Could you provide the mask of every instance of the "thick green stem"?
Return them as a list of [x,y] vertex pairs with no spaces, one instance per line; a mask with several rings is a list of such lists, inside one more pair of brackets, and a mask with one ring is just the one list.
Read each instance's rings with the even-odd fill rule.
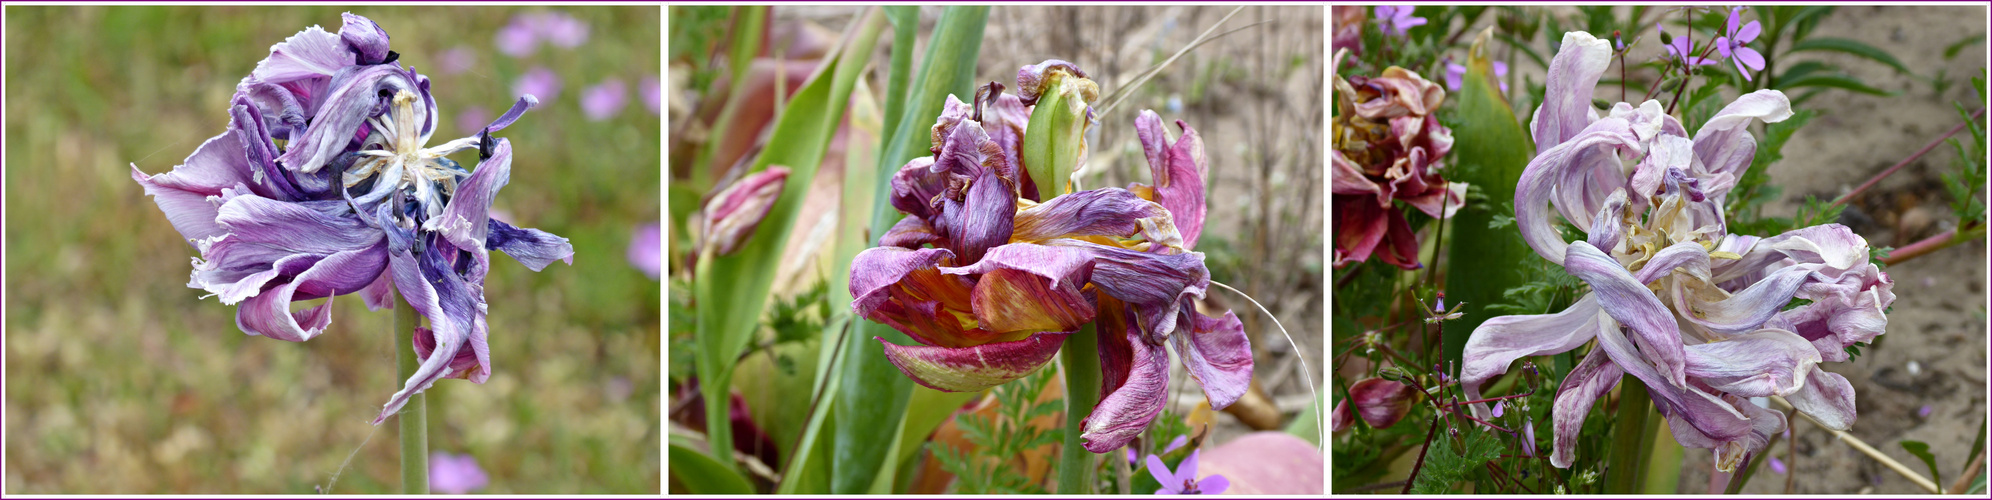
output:
[[1092,481],[1089,476],[1097,457],[1083,447],[1081,438],[1083,421],[1096,405],[1101,383],[1101,372],[1095,327],[1089,322],[1076,333],[1067,337],[1060,355],[1066,383],[1066,409],[1062,456],[1059,463],[1058,494],[1092,494]]
[[1621,395],[1618,404],[1613,448],[1606,474],[1605,494],[1628,494],[1639,493],[1641,488],[1640,477],[1645,467],[1646,454],[1650,448],[1646,443],[1651,437],[1646,425],[1652,405],[1647,387],[1638,379],[1626,374],[1620,384]]
[[[396,417],[398,421],[401,458],[401,476],[404,494],[429,494],[429,474],[425,394],[417,393],[410,397]],[[404,381],[412,377],[420,365],[415,355],[413,344],[413,331],[419,324],[419,318],[413,308],[397,294],[393,330],[396,340],[399,378]]]

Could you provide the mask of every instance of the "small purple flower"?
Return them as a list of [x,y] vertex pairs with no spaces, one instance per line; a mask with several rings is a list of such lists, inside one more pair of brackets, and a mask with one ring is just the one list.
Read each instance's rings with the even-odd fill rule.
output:
[[447,50],[440,55],[437,66],[440,74],[447,75],[453,75],[463,73],[475,66],[477,58],[473,50],[464,46],[458,46]]
[[643,272],[653,280],[658,279],[661,275],[662,258],[661,253],[661,229],[658,223],[650,223],[638,227],[633,235],[626,252],[626,256],[631,265]]
[[551,70],[536,65],[518,79],[514,86],[514,92],[519,95],[530,95],[535,96],[544,102],[554,101],[561,88],[561,82],[559,76]]
[[485,488],[489,482],[488,476],[479,466],[475,458],[468,454],[459,455],[438,451],[431,454],[430,461],[430,487],[436,493],[442,494],[461,495]]
[[1375,8],[1375,15],[1382,30],[1387,34],[1401,38],[1407,35],[1410,28],[1426,24],[1428,19],[1412,16],[1416,6],[1408,5],[1401,6],[1381,5]]
[[1768,464],[1772,471],[1778,474],[1786,474],[1788,471],[1785,463],[1781,460],[1774,456],[1768,457]]
[[603,83],[584,89],[581,99],[581,107],[586,117],[591,121],[601,121],[611,118],[620,113],[627,103],[628,92],[625,84],[619,79],[609,79]]
[[1497,417],[1497,418],[1503,416],[1504,412],[1505,400],[1497,401],[1492,408],[1492,416]]
[[1727,22],[1726,36],[1717,38],[1715,42],[1717,48],[1725,58],[1730,59],[1747,82],[1751,80],[1751,71],[1764,69],[1765,62],[1761,54],[1753,49],[1743,46],[1759,36],[1762,30],[1759,22],[1754,20],[1739,26],[1741,19],[1741,6],[1732,10]]
[[[1187,444],[1187,436],[1178,436],[1173,439],[1169,445],[1162,450],[1161,454],[1166,455],[1175,451],[1181,448]],[[1130,464],[1139,463],[1138,453],[1132,445],[1127,448],[1127,457]]]
[[495,38],[494,43],[500,52],[511,57],[522,58],[531,55],[537,49],[540,35],[533,27],[520,21],[520,18],[515,18],[512,23],[499,30]]
[[1926,418],[1930,416],[1934,411],[1934,407],[1930,405],[1922,405],[1917,412],[1918,418]]
[[[1447,63],[1446,68],[1445,79],[1449,90],[1458,91],[1462,87],[1467,69],[1464,65],[1453,63]],[[1508,67],[1505,62],[1493,61],[1492,66],[1494,76],[1498,78],[1504,76],[1508,73]],[[1510,86],[1503,80],[1499,85],[1501,91],[1506,92]],[[1442,301],[1439,307],[1443,307]]]
[[456,128],[464,133],[473,135],[479,131],[491,121],[491,114],[489,110],[481,106],[471,106],[458,113],[456,117]]
[[1535,434],[1533,428],[1533,423],[1532,418],[1525,420],[1525,424],[1523,428],[1522,445],[1525,456],[1532,457],[1536,456]]
[[1178,469],[1172,473],[1159,456],[1149,455],[1146,460],[1147,469],[1163,488],[1155,494],[1191,494],[1214,495],[1221,494],[1229,488],[1229,480],[1222,475],[1213,475],[1200,479],[1196,477],[1198,458],[1201,450],[1195,450],[1178,465]]
[[[1667,54],[1691,66],[1702,66],[1716,64],[1715,61],[1702,57],[1697,57],[1696,47],[1690,37],[1674,37],[1672,42],[1663,46]],[[1664,33],[1664,26],[1656,25],[1656,29]]]
[[589,35],[589,24],[563,12],[556,11],[539,15],[535,24],[540,36],[548,43],[557,47],[570,49],[585,43]]
[[658,79],[654,76],[645,76],[639,81],[638,90],[639,94],[648,110],[653,114],[660,114],[662,105],[662,90]]

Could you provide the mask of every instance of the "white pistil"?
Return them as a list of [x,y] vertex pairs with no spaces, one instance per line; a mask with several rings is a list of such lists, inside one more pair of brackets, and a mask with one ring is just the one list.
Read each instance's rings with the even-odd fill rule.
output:
[[429,217],[441,214],[444,196],[453,196],[459,179],[465,172],[445,165],[440,160],[448,155],[478,147],[480,142],[477,136],[462,138],[431,148],[424,148],[424,140],[419,130],[420,122],[415,115],[419,97],[411,91],[402,90],[392,97],[390,111],[369,120],[376,135],[368,140],[369,145],[382,147],[358,152],[362,157],[343,177],[343,184],[349,188],[375,177],[378,182],[394,182],[394,189],[412,189],[416,199]]

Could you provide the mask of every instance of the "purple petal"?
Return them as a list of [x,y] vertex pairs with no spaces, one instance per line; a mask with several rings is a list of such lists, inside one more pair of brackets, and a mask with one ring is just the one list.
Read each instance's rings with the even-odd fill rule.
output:
[[1575,450],[1583,424],[1596,400],[1617,386],[1622,376],[1619,366],[1612,362],[1602,349],[1593,349],[1564,378],[1554,400],[1552,410],[1553,446],[1550,456],[1552,465],[1559,468],[1569,468],[1573,462]]
[[626,85],[619,79],[611,79],[598,85],[585,89],[581,97],[581,106],[586,117],[592,121],[602,121],[613,117],[621,111],[627,104],[627,92]]
[[440,214],[426,220],[422,226],[423,231],[433,232],[461,248],[484,248],[486,244],[490,207],[497,194],[509,181],[512,153],[512,148],[508,139],[499,138],[492,155],[481,162],[470,175],[460,180],[457,189]]
[[1556,147],[1576,137],[1590,125],[1593,114],[1591,100],[1597,82],[1611,63],[1611,50],[1607,42],[1580,31],[1574,31],[1566,34],[1548,70],[1546,98],[1536,111],[1531,126],[1539,157]]
[[1407,415],[1418,393],[1417,389],[1403,383],[1377,378],[1370,378],[1358,382],[1349,388],[1350,398],[1359,416],[1373,428],[1381,429],[1393,426]]
[[1000,175],[1017,181],[1021,197],[1037,201],[1043,200],[1035,183],[1021,165],[1021,145],[1029,122],[1029,113],[1016,95],[1005,93],[983,103],[981,126],[1000,149],[1004,161],[1000,165]]
[[[478,365],[478,360],[475,353],[469,350],[458,350],[455,356],[448,361],[444,371],[443,378],[468,378]],[[423,327],[417,326],[414,331],[412,342],[418,360],[427,361],[433,353],[437,345],[433,331]]]
[[542,102],[556,100],[561,86],[560,77],[552,71],[543,67],[535,66],[522,75],[515,83],[513,89],[516,96],[535,96]]
[[1249,390],[1253,369],[1252,353],[1249,340],[1239,319],[1229,310],[1220,318],[1207,317],[1191,309],[1184,311],[1191,316],[1193,328],[1187,335],[1178,334],[1170,337],[1178,357],[1201,386],[1212,408],[1221,410],[1227,407]]
[[938,267],[953,260],[953,253],[940,247],[915,250],[889,246],[866,249],[855,257],[851,266],[850,292],[853,298],[852,307],[861,316],[894,327],[922,344],[946,347],[959,347],[991,340],[995,334],[978,329],[967,320],[972,317],[970,298],[975,283],[965,276],[942,274]]
[[1176,472],[1176,476],[1181,479],[1190,480],[1196,479],[1198,474],[1198,463],[1199,455],[1201,450],[1193,450],[1183,461],[1179,463]]
[[1154,181],[1153,200],[1167,208],[1183,240],[1183,249],[1194,248],[1202,229],[1206,213],[1204,183],[1204,178],[1208,176],[1208,162],[1201,139],[1197,132],[1179,119],[1175,124],[1184,132],[1179,141],[1171,143],[1158,115],[1145,109],[1136,118],[1137,133],[1142,143]]
[[1179,435],[1174,438],[1167,447],[1164,448],[1163,453],[1165,454],[1173,452],[1181,448],[1187,444],[1187,436],[1181,436]]
[[[1113,341],[1128,348],[1126,369],[1120,369],[1124,383],[1118,384],[1099,403],[1085,419],[1081,437],[1087,450],[1100,453],[1125,445],[1140,435],[1163,410],[1167,398],[1168,355],[1166,349],[1143,340],[1140,330],[1123,321],[1103,321],[1098,331],[1104,345],[1108,336],[1114,336]],[[1182,484],[1180,480],[1170,481],[1160,478],[1170,472],[1164,467],[1154,467],[1160,460],[1151,455],[1149,459],[1151,470],[1165,486]]]
[[1686,346],[1687,374],[1699,378],[1716,390],[1747,397],[1785,396],[1799,390],[1816,364],[1820,362],[1820,355],[1810,342],[1789,331],[1767,328],[1721,341]]
[[1807,279],[1810,271],[1799,267],[1788,267],[1773,273],[1768,277],[1740,291],[1719,300],[1709,300],[1711,295],[1725,295],[1707,293],[1714,287],[1698,282],[1682,282],[1675,285],[1672,292],[1676,306],[1683,308],[1681,317],[1697,327],[1725,335],[1735,335],[1755,330],[1780,312]]
[[1741,7],[1734,7],[1727,19],[1726,33],[1733,36],[1738,33],[1741,19]]
[[1141,232],[1150,241],[1165,244],[1176,243],[1182,240],[1172,225],[1168,210],[1162,205],[1141,198],[1133,192],[1118,188],[1104,188],[1076,192],[1054,198],[1016,211],[1010,241],[1039,242],[1060,238],[1075,238],[1088,236],[1129,237]]
[[1812,417],[1824,427],[1836,430],[1849,430],[1856,419],[1855,390],[1845,377],[1820,369],[1814,369],[1807,376],[1805,385],[1798,391],[1785,397],[1794,408]]
[[1706,279],[1709,274],[1710,259],[1708,251],[1695,241],[1683,241],[1669,246],[1652,255],[1641,269],[1634,273],[1635,280],[1643,284],[1649,284],[1678,270],[1685,272],[1688,276]]
[[660,277],[662,269],[662,254],[661,227],[656,222],[637,226],[626,252],[626,258],[630,264],[638,269],[654,280]]
[[148,176],[131,164],[132,176],[154,200],[169,221],[189,243],[221,235],[227,232],[214,222],[219,204],[209,198],[221,196],[223,190],[253,182],[242,145],[231,133],[225,132],[204,142],[181,164],[169,172]]
[[[1572,176],[1588,176],[1602,165],[1609,164],[1616,170],[1617,161],[1612,156],[1615,148],[1637,150],[1640,141],[1625,119],[1609,117],[1593,123],[1581,133],[1537,156],[1525,169],[1519,181],[1515,198],[1516,223],[1526,241],[1537,254],[1555,263],[1564,263],[1566,243],[1551,222],[1546,205],[1553,200],[1561,201],[1556,195],[1558,190],[1579,189],[1568,185],[1565,179]],[[1587,223],[1596,212],[1595,206],[1589,210],[1579,207],[1564,208],[1564,216]],[[1605,184],[1584,188],[1585,192],[1595,192],[1600,203],[1616,186]],[[1588,97],[1583,105],[1588,106]]]
[[1085,252],[1075,249],[1019,243],[1000,246],[990,250],[985,258],[967,267],[940,267],[941,273],[974,277],[976,284],[970,296],[970,304],[979,328],[1001,334],[1038,331],[1069,332],[1093,321],[1096,310],[1081,291],[1091,277],[1095,265]]
[[939,212],[936,200],[947,187],[947,174],[933,171],[934,158],[930,156],[914,158],[904,165],[895,173],[890,182],[892,192],[890,201],[894,208],[904,213],[925,219],[931,219]]
[[536,30],[522,22],[523,16],[515,17],[512,23],[501,29],[497,33],[494,42],[500,52],[511,57],[520,58],[531,55],[537,48],[539,41],[539,34]]
[[[1461,382],[1468,400],[1480,399],[1479,386],[1506,371],[1513,361],[1522,357],[1562,353],[1581,346],[1595,335],[1595,321],[1600,312],[1595,294],[1586,294],[1561,312],[1545,315],[1515,315],[1494,317],[1485,321],[1472,332],[1463,349],[1463,359],[1460,371]],[[1490,415],[1484,403],[1473,405],[1475,414],[1483,418]]]
[[1754,20],[1742,26],[1740,30],[1736,31],[1734,38],[1739,45],[1754,41],[1761,33],[1761,24]]
[[[313,120],[302,134],[294,134],[288,150],[277,161],[290,169],[307,173],[315,172],[345,150],[370,117],[377,116],[387,102],[380,96],[391,96],[403,92],[419,95],[422,91],[410,74],[391,65],[356,66],[341,72],[334,78],[323,103]],[[432,119],[428,113],[429,107],[417,106],[417,122],[426,122]],[[376,129],[373,133],[385,133]]]
[[250,77],[259,81],[276,84],[319,78],[329,78],[344,68],[356,64],[356,56],[341,37],[314,26],[302,31],[271,47],[269,56],[257,64]]
[[382,273],[370,284],[358,292],[369,311],[376,311],[393,308],[395,300],[392,278],[384,268]]
[[1157,455],[1149,455],[1145,460],[1148,472],[1163,488],[1157,494],[1180,494],[1183,481],[1177,478],[1177,474],[1170,471],[1165,463]]
[[1768,457],[1768,464],[1771,470],[1776,473],[1782,475],[1788,472],[1787,468],[1783,461],[1773,456],[1774,457]]
[[1179,312],[1185,297],[1203,297],[1209,282],[1209,274],[1201,253],[1190,253],[1165,255],[1138,251],[1077,240],[1061,239],[1048,241],[1045,245],[1081,248],[1092,254],[1096,264],[1092,282],[1099,291],[1127,303],[1137,314],[1138,323],[1149,342],[1158,345],[1177,329]]
[[658,79],[654,76],[645,76],[639,81],[638,92],[646,107],[653,114],[657,114],[661,113],[662,105],[662,90]]
[[1225,477],[1221,475],[1213,475],[1197,481],[1198,490],[1204,495],[1218,495],[1223,493],[1230,488],[1230,481]]
[[527,111],[537,106],[540,102],[536,96],[528,94],[519,97],[515,104],[499,117],[478,130],[484,132],[496,132],[504,129],[517,121]]
[[[947,392],[970,392],[984,390],[1022,377],[1044,366],[1058,351],[1069,332],[1048,332],[1034,334],[1021,340],[990,343],[967,347],[904,346],[890,343],[878,336],[873,339],[883,344],[886,357],[908,377],[926,387]],[[1111,446],[1094,452],[1103,453],[1119,446]]]
[[921,218],[917,216],[906,216],[899,221],[880,238],[879,245],[884,246],[894,246],[912,249],[917,249],[927,244],[940,242],[940,238],[928,224]]
[[589,24],[563,12],[550,12],[540,16],[538,28],[542,36],[552,45],[563,48],[575,48],[587,41],[589,34]]
[[1533,457],[1537,456],[1536,445],[1536,440],[1534,431],[1532,418],[1526,420],[1523,428],[1522,445],[1524,456]]
[[482,489],[488,485],[489,479],[485,472],[479,467],[475,458],[468,454],[459,455],[438,451],[431,454],[429,475],[431,488],[437,493],[459,495]]
[[1747,80],[1750,76],[1749,72],[1763,69],[1765,64],[1764,59],[1760,53],[1753,49],[1739,45],[1734,49],[1733,56],[1740,66],[1748,69],[1743,73]]
[[[485,249],[502,251],[536,273],[555,261],[562,261],[572,266],[574,249],[568,239],[538,229],[520,228],[496,219],[489,219]],[[652,245],[660,244],[655,224],[648,226]],[[653,266],[659,258],[657,250],[651,250]],[[633,241],[631,250],[636,252],[638,241]],[[650,273],[654,279],[657,275],[657,270],[653,267]],[[639,240],[643,237],[639,229]],[[638,264],[632,259],[633,266]]]
[[377,23],[365,17],[342,12],[343,25],[339,33],[339,37],[351,51],[357,55],[356,62],[360,64],[379,64],[385,60],[389,52],[389,37]]
[[1504,413],[1505,400],[1495,402],[1492,408],[1492,416],[1497,418],[1502,416]]
[[[1050,75],[1054,72],[1061,72],[1081,78],[1090,78],[1085,72],[1071,62],[1055,59],[1048,59],[1040,63],[1021,67],[1017,74],[1017,89],[1021,104],[1027,106],[1034,105],[1042,93],[1047,90],[1047,84],[1051,83]],[[1087,102],[1096,100],[1088,97]]]
[[1677,386],[1685,384],[1685,357],[1682,340],[1672,313],[1653,292],[1640,283],[1613,258],[1585,242],[1569,244],[1568,260],[1564,261],[1565,269],[1591,286],[1601,308],[1617,321],[1630,328],[1638,341],[1642,355],[1656,364],[1668,381]]

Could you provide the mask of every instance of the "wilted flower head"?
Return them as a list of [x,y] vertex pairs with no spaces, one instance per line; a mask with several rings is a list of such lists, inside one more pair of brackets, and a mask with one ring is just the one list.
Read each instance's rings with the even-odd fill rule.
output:
[[[1828,428],[1846,430],[1854,420],[1853,389],[1842,376],[1814,368],[1820,361],[1846,361],[1845,347],[1882,334],[1893,283],[1869,261],[1867,242],[1838,223],[1809,227],[1766,238],[1726,233],[1723,200],[1754,156],[1755,143],[1746,126],[1757,121],[1777,122],[1792,115],[1787,98],[1775,89],[1745,94],[1713,116],[1692,136],[1654,100],[1638,106],[1620,102],[1602,117],[1591,106],[1593,88],[1611,60],[1609,44],[1582,32],[1571,32],[1550,66],[1546,96],[1531,125],[1539,151],[1522,175],[1515,199],[1516,223],[1531,249],[1586,282],[1591,290],[1562,313],[1491,318],[1475,330],[1465,346],[1461,380],[1469,399],[1478,399],[1478,385],[1505,371],[1515,358],[1566,352],[1595,339],[1596,345],[1564,379],[1553,408],[1555,440],[1551,463],[1564,468],[1572,463],[1577,434],[1593,402],[1629,373],[1645,384],[1678,441],[1685,446],[1713,449],[1719,469],[1732,470],[1745,453],[1761,448],[1786,425],[1783,414],[1751,404],[1747,398],[1781,396]],[[1584,240],[1566,243],[1550,219],[1549,206],[1588,235]],[[1786,309],[1795,297],[1812,303]]]
[[1434,114],[1445,99],[1445,90],[1417,73],[1393,66],[1377,77],[1336,78],[1339,110],[1333,124],[1331,186],[1335,220],[1335,267],[1366,260],[1380,248],[1382,261],[1406,269],[1419,269],[1416,238],[1394,201],[1401,200],[1434,217],[1449,216],[1463,204],[1467,184],[1447,181],[1436,171],[1454,143],[1449,130],[1440,124]]
[[1230,405],[1248,388],[1252,364],[1248,340],[1235,314],[1207,317],[1193,307],[1210,282],[1201,253],[1191,251],[1205,216],[1203,181],[1208,169],[1200,136],[1179,120],[1183,135],[1173,142],[1158,115],[1145,111],[1136,118],[1136,128],[1155,183],[1072,192],[1068,178],[1085,153],[1083,129],[1098,88],[1070,63],[1053,60],[1023,68],[1018,79],[1021,97],[1003,93],[1001,84],[984,85],[970,104],[950,96],[932,131],[934,156],[910,160],[892,179],[891,204],[906,216],[852,262],[853,308],[862,316],[905,332],[920,345],[884,345],[886,356],[907,375],[925,386],[946,391],[978,391],[1018,378],[1047,364],[1068,335],[1096,321],[1103,376],[1101,402],[1087,419],[1083,436],[1088,450],[1101,454],[1126,445],[1163,410],[1168,376],[1166,342],[1171,342],[1215,409]]
[[[237,326],[247,334],[301,342],[323,333],[330,322],[330,297],[359,292],[370,309],[391,308],[396,291],[428,321],[413,333],[422,366],[384,406],[375,424],[396,412],[409,397],[443,378],[459,377],[482,383],[491,373],[483,292],[489,250],[503,250],[533,270],[573,256],[568,240],[539,230],[519,228],[488,216],[497,191],[508,182],[512,156],[511,142],[491,135],[514,122],[538,101],[528,95],[478,134],[425,148],[440,117],[428,78],[398,64],[399,55],[388,50],[387,34],[367,18],[349,14],[337,36],[313,26],[272,47],[269,57],[237,85],[228,130],[202,144],[174,171],[148,177],[133,164],[133,175],[177,229],[200,252],[189,284],[238,307]],[[448,157],[475,150],[480,163],[470,171]],[[294,312],[292,302],[328,298],[327,302]]]

